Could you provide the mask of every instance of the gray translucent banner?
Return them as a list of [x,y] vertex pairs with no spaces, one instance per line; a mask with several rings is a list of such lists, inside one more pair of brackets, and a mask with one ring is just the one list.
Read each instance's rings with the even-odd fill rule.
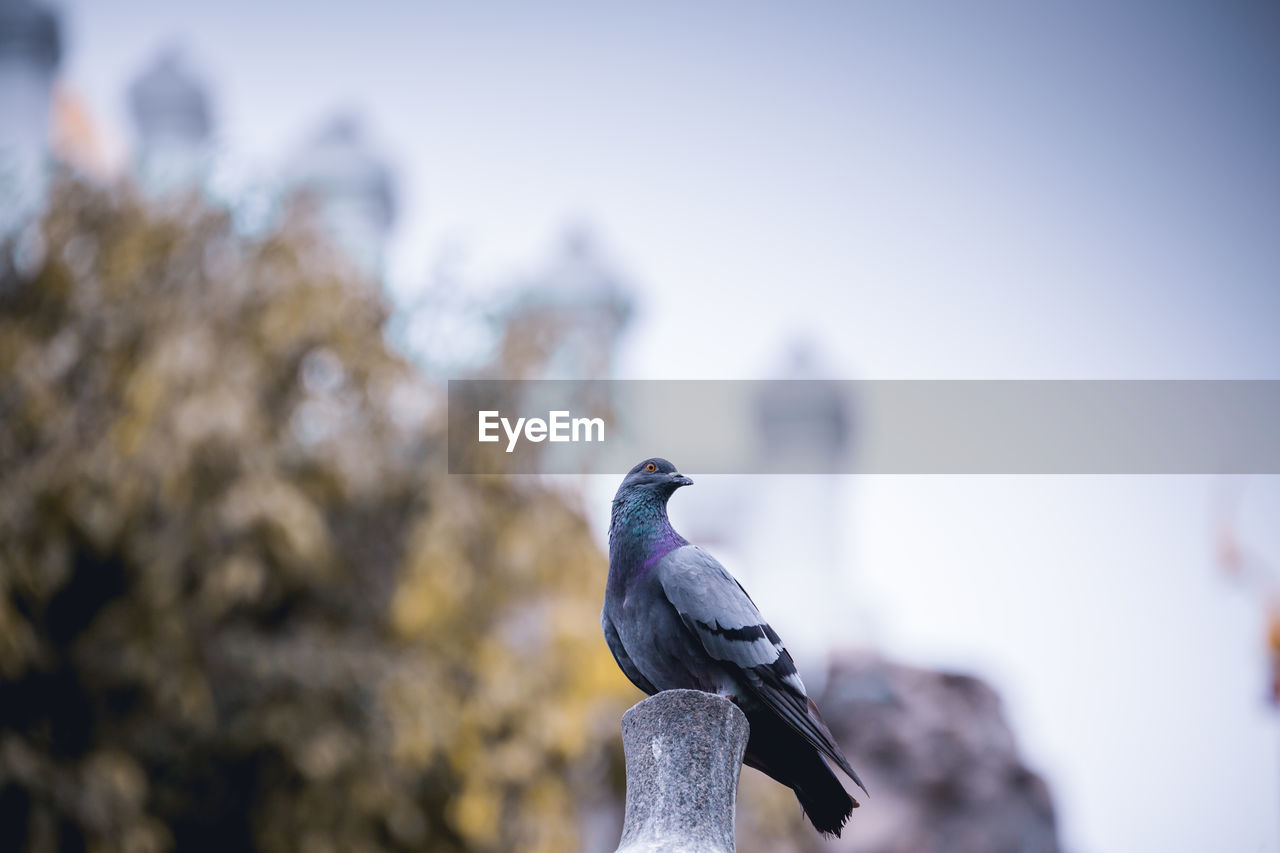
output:
[[645,457],[664,456],[687,474],[984,474],[1007,475],[1132,474],[1280,474],[1280,381],[672,381],[450,380],[448,391],[449,473],[623,473]]

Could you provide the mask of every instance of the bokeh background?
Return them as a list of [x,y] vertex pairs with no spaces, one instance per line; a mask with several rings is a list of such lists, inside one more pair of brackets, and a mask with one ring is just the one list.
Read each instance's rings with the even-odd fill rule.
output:
[[[1280,10],[1270,2],[652,4],[627,10],[585,4],[0,2],[0,144],[5,249],[0,317],[0,833],[19,850],[608,850],[616,843],[621,770],[616,717],[639,696],[615,670],[597,629],[610,478],[450,478],[443,472],[442,380],[452,377],[1095,379],[1280,379]],[[1280,491],[1276,477],[699,478],[671,506],[678,527],[725,558],[784,637],[874,795],[835,850],[1280,851],[1280,754],[1275,707]],[[822,850],[788,797],[746,770],[738,833],[741,850]],[[857,456],[856,410],[816,451]],[[824,401],[790,400],[787,411],[825,412]],[[804,431],[776,437],[776,453],[803,444]]]

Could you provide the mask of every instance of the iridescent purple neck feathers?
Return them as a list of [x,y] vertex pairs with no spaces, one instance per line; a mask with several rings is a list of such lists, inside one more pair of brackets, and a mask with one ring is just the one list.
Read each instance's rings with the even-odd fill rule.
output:
[[650,490],[628,489],[625,484],[614,499],[609,533],[611,580],[625,582],[634,577],[642,576],[662,557],[671,551],[689,543],[672,527],[667,514],[667,494],[654,493]]

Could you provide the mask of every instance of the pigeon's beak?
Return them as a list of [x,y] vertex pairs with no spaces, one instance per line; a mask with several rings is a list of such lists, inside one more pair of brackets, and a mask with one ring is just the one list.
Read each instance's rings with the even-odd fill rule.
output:
[[695,482],[690,478],[682,474],[674,473],[671,477],[671,482],[677,487],[692,485]]

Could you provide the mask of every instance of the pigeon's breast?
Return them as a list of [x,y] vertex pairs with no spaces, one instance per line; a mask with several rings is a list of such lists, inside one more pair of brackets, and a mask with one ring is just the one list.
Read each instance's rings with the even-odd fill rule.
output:
[[658,690],[681,689],[694,689],[728,695],[734,693],[734,682],[722,665],[710,657],[667,599],[653,573],[637,582],[621,602],[621,613],[614,618],[620,640],[633,663]]

